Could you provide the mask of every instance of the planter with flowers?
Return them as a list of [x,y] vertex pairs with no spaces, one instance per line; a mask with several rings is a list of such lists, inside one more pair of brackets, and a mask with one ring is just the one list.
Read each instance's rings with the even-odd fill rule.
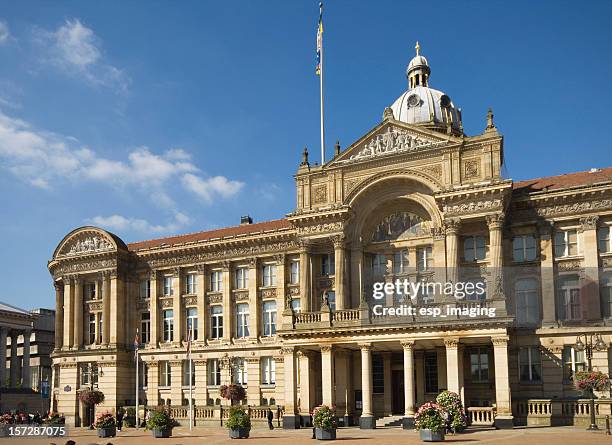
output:
[[79,400],[86,405],[90,406],[94,406],[99,404],[103,402],[105,398],[104,394],[101,391],[92,389],[86,389],[79,392]]
[[171,416],[169,410],[164,409],[155,410],[149,411],[146,423],[146,429],[151,430],[153,438],[167,438],[171,436],[173,428],[178,425],[178,422]]
[[464,408],[462,404],[460,396],[457,393],[449,391],[443,391],[436,397],[436,402],[444,412],[447,417],[447,427],[451,429],[454,432],[462,432],[467,426],[467,419]]
[[114,437],[116,434],[116,421],[114,416],[109,411],[105,411],[98,414],[94,423],[94,428],[96,428],[98,437],[103,438],[110,437]]
[[13,416],[7,413],[1,416],[0,417],[0,437],[9,437],[9,427],[14,421]]
[[56,412],[51,411],[43,422],[47,426],[53,428],[47,428],[47,437],[58,437],[64,435],[63,430],[60,428],[65,425],[65,417]]
[[610,389],[610,380],[607,374],[605,374],[599,371],[576,371],[573,378],[576,389],[589,393],[592,391],[604,391]]
[[444,441],[445,424],[444,413],[439,404],[429,402],[422,405],[417,412],[415,416],[415,429],[419,430],[420,439],[425,442],[437,442]]
[[[231,406],[228,419],[225,424],[229,431],[229,437],[232,439],[241,439],[249,437],[251,428],[251,421],[247,412],[241,406]],[[241,402],[246,399],[246,391],[240,384],[231,384],[229,385],[222,385],[220,388],[220,394],[224,399],[229,400],[232,405],[237,405]]]
[[336,440],[336,430],[337,426],[336,419],[335,410],[325,405],[321,405],[313,410],[313,424],[315,428],[315,437],[319,440]]

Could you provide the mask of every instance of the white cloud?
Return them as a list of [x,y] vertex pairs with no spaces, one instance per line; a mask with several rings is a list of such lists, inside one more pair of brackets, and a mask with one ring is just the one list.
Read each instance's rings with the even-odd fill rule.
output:
[[87,220],[87,223],[102,227],[112,231],[129,232],[134,232],[142,234],[157,235],[176,232],[180,230],[190,223],[191,219],[185,214],[179,212],[174,215],[174,220],[166,224],[153,224],[144,219],[130,218],[116,214],[108,216],[96,216]]
[[8,25],[5,21],[0,20],[0,45],[7,43],[11,36],[10,31]]
[[94,85],[107,87],[120,92],[127,92],[130,80],[124,71],[105,61],[101,40],[92,29],[86,26],[78,19],[67,19],[64,24],[54,31],[39,30],[36,34],[36,40],[43,46],[47,53],[44,60],[53,64],[68,73],[79,77]]
[[211,202],[215,197],[229,198],[238,193],[244,184],[221,176],[204,178],[196,174],[200,170],[190,161],[191,157],[185,150],[169,150],[161,154],[156,154],[146,147],[140,147],[133,150],[122,160],[106,158],[79,143],[77,139],[39,130],[27,122],[7,115],[0,111],[0,167],[5,167],[18,178],[36,187],[45,189],[63,184],[66,180],[75,182],[85,180],[98,183],[137,190],[146,194],[159,206],[166,209],[174,207],[174,201],[170,194],[175,183],[203,198],[207,202]]
[[182,176],[182,182],[185,188],[193,192],[207,202],[212,202],[214,195],[219,195],[224,198],[228,198],[238,193],[244,185],[241,181],[229,180],[223,176],[217,176],[205,179],[195,175],[188,173]]

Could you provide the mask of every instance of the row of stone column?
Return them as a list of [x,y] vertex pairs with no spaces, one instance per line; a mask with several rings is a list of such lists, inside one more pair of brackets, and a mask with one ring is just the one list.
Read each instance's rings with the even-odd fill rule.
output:
[[[492,337],[495,368],[495,385],[497,416],[497,422],[511,421],[512,417],[508,362],[508,336]],[[285,405],[284,428],[297,428],[300,423],[298,418],[296,373],[295,369],[296,357],[304,357],[295,347],[283,347],[281,351],[284,357]],[[366,429],[376,428],[372,402],[373,392],[372,351],[372,342],[359,343],[361,362],[361,375],[362,409],[360,420],[360,427]],[[404,379],[405,424],[411,425],[415,414],[416,397],[415,382],[415,340],[405,340],[401,342],[403,349]],[[446,351],[447,389],[460,395],[465,404],[462,345],[458,338],[449,338],[444,340]],[[335,396],[336,381],[335,376],[334,350],[332,345],[322,345],[320,349],[321,353],[322,393],[322,404],[330,406],[336,405]],[[313,401],[312,387],[309,383],[312,378],[309,374],[310,368],[307,361],[300,365],[300,387],[301,411],[309,412]]]
[[[31,388],[30,348],[30,342],[31,330],[22,330],[24,331],[10,330],[5,327],[0,327],[0,387],[7,387],[14,388],[18,386],[19,382],[19,375],[21,374],[22,388]],[[6,368],[7,356],[7,339],[10,335],[11,341],[11,348],[10,369],[9,382],[7,386]],[[18,355],[18,339],[19,335],[23,335],[23,352],[21,358]],[[19,371],[21,368],[21,373]]]
[[[84,321],[88,313],[85,309],[83,294],[84,277],[76,275],[63,277],[60,281],[55,281],[56,301],[55,332],[55,350],[79,349],[85,344]],[[116,271],[104,271],[99,273],[96,283],[97,294],[96,298],[102,302],[102,310],[96,314],[96,333],[100,325],[98,317],[102,316],[102,346],[111,346],[116,344],[120,335],[118,327],[122,325],[126,315],[121,307],[123,292],[121,284],[118,279]],[[96,339],[100,338],[97,332]]]

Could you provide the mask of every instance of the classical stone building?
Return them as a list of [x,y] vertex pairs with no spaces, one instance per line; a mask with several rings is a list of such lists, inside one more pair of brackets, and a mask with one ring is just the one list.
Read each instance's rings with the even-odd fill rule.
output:
[[28,311],[0,302],[0,412],[15,410],[34,412],[38,411],[45,412],[49,407],[49,389],[51,382],[51,371],[52,367],[50,354],[54,348],[54,310],[40,308]]
[[[336,145],[333,159],[323,165],[311,165],[306,151],[295,176],[296,208],[283,219],[256,223],[245,217],[239,226],[128,244],[107,231],[92,226],[75,229],[60,242],[48,266],[55,284],[57,301],[54,404],[72,424],[87,424],[88,418],[76,395],[83,387],[98,386],[107,396],[102,408],[114,408],[135,403],[135,376],[132,343],[139,328],[142,365],[140,399],[149,406],[169,404],[177,416],[185,418],[189,378],[195,385],[196,422],[213,421],[222,415],[219,386],[232,381],[245,385],[253,412],[274,405],[287,429],[308,423],[311,409],[321,403],[335,405],[341,422],[372,428],[380,417],[412,418],[418,406],[446,388],[461,394],[473,421],[507,426],[537,417],[545,424],[556,411],[566,421],[585,408],[570,381],[573,372],[586,366],[585,352],[573,347],[579,333],[601,333],[606,348],[593,354],[593,367],[608,371],[612,280],[612,168],[518,182],[503,177],[504,145],[489,110],[483,133],[472,136],[464,134],[460,109],[443,93],[430,87],[430,65],[418,52],[407,68],[408,88],[383,114],[382,121],[343,151]],[[428,288],[411,299],[397,291],[378,299],[372,289],[376,283],[397,281],[462,284],[485,288],[485,293],[462,296]],[[426,309],[415,314],[383,314],[381,306]],[[193,370],[186,360],[185,344],[190,326],[193,330]]]

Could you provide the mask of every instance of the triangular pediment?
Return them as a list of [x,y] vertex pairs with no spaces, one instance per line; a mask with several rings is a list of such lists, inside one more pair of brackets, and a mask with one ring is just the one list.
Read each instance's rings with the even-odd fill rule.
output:
[[359,161],[402,154],[417,152],[460,142],[461,139],[451,135],[445,135],[429,129],[389,119],[384,121],[350,146],[342,153],[326,165],[329,167]]

